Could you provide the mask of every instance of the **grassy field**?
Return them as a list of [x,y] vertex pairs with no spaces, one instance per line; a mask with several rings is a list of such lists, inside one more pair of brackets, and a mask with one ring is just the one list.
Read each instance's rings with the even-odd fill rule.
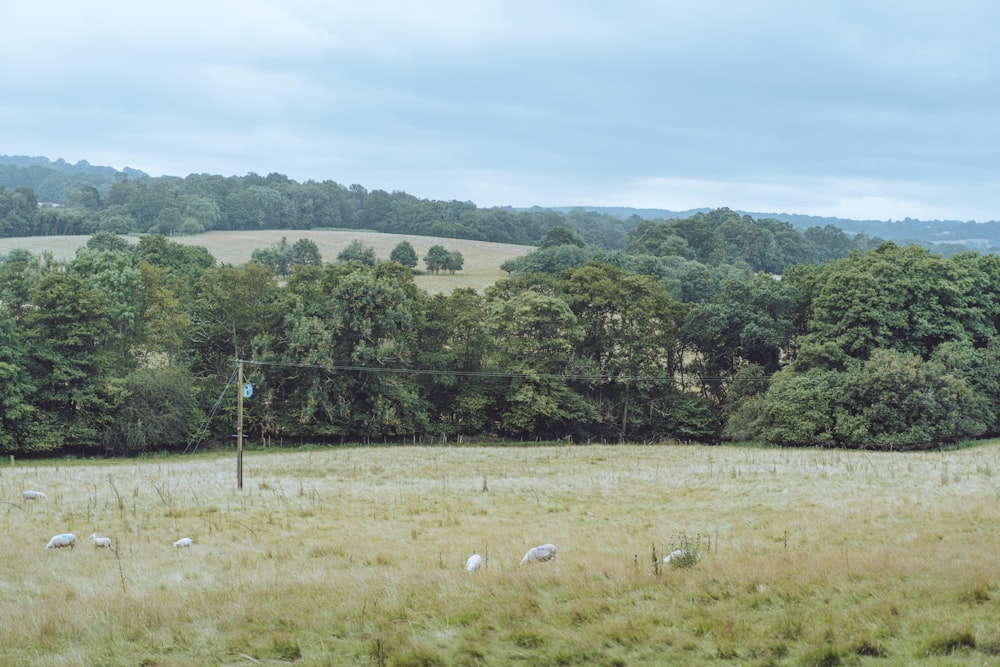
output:
[[[473,287],[481,291],[499,279],[508,275],[499,268],[504,261],[529,253],[534,247],[442,238],[355,231],[264,230],[249,232],[209,232],[201,235],[171,237],[173,241],[184,244],[203,246],[220,262],[238,265],[248,261],[255,249],[267,247],[285,238],[290,245],[303,237],[315,241],[325,262],[335,261],[337,256],[351,241],[356,240],[374,248],[378,259],[386,261],[394,247],[404,240],[410,241],[421,260],[417,268],[424,268],[422,259],[432,245],[442,245],[447,249],[461,251],[464,261],[464,269],[454,274],[422,275],[416,277],[417,284],[430,293],[447,292],[459,286]],[[48,250],[56,259],[70,259],[88,240],[90,236],[46,236],[46,237],[0,238],[0,256],[14,249],[24,249],[36,254]]]
[[[388,447],[246,452],[243,491],[237,491],[232,452],[123,461],[4,462],[0,470],[0,518],[4,532],[0,578],[0,664],[9,665],[630,665],[979,665],[1000,663],[1000,530],[1000,447],[992,442],[957,451],[907,454],[688,446]],[[687,543],[701,556],[692,568],[663,567],[662,554]],[[527,548],[547,541],[559,546],[554,562],[519,566]],[[76,549],[45,550],[49,537],[68,530],[81,540]],[[116,551],[95,550],[86,539],[92,531],[113,537]],[[475,549],[487,559],[482,571],[467,574],[462,565]],[[25,488],[46,491],[46,500],[22,501]],[[186,535],[195,541],[190,549],[174,549],[171,542]]]

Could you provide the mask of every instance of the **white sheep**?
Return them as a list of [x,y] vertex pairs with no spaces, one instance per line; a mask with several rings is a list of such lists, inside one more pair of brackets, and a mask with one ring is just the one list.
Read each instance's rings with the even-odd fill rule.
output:
[[467,560],[465,568],[468,572],[474,572],[478,570],[482,567],[483,561],[482,557],[478,553],[474,552]]
[[75,548],[76,536],[70,532],[53,536],[46,546],[46,549],[61,548],[66,547]]
[[527,551],[519,564],[523,565],[530,562],[547,562],[555,559],[557,548],[552,544],[544,544],[532,548]]
[[183,548],[190,547],[193,543],[192,539],[188,537],[184,537],[174,542],[173,545],[176,548]]
[[697,552],[686,548],[681,548],[674,550],[663,559],[663,564],[678,564],[682,566],[692,566],[697,559]]
[[95,548],[106,548],[110,549],[112,546],[112,541],[110,537],[101,537],[96,535],[96,533],[90,535],[89,538],[93,544]]
[[23,500],[32,500],[43,499],[47,497],[45,493],[39,491],[29,490],[25,490],[22,494]]

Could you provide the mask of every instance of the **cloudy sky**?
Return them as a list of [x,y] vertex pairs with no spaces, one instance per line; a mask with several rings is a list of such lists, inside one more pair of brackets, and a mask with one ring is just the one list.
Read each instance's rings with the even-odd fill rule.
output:
[[36,0],[0,4],[0,154],[41,156],[142,170],[153,175],[283,173],[298,181],[321,180],[408,192],[421,198],[470,200],[481,206],[591,205],[681,209],[724,206],[749,211],[886,219],[1000,219],[1000,7],[994,0],[552,0],[173,0],[169,2],[101,0]]

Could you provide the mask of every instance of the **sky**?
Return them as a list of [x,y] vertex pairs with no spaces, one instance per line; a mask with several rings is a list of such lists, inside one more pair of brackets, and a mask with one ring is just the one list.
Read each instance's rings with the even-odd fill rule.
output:
[[328,180],[433,199],[471,201],[480,206],[618,206],[680,210],[726,206],[744,211],[890,220],[912,219],[1000,220],[1000,4],[994,0],[563,0],[233,0],[118,1],[36,0],[0,3],[0,152],[142,170],[151,175],[281,173],[299,182]]

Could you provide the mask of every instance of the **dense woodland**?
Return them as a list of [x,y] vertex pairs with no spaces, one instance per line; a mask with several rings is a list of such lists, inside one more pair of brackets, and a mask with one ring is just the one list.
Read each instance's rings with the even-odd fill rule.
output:
[[790,267],[780,280],[764,272],[726,282],[706,300],[682,302],[656,277],[592,260],[556,274],[525,272],[499,282],[483,294],[467,288],[430,296],[415,285],[412,270],[392,260],[295,263],[284,281],[263,264],[218,265],[205,248],[178,244],[160,235],[145,235],[135,242],[101,231],[67,264],[15,250],[0,262],[0,370],[5,388],[0,404],[0,451],[11,453],[100,452],[122,454],[189,446],[197,436],[209,444],[231,444],[235,425],[235,360],[242,359],[254,393],[246,403],[246,434],[272,444],[437,441],[466,437],[617,442],[763,440],[781,444],[892,448],[924,447],[998,433],[997,330],[1000,314],[1000,257],[969,253],[946,259],[919,248],[887,244],[825,263]]
[[[723,209],[672,220],[619,219],[596,213],[479,209],[469,203],[426,201],[408,195],[250,175],[242,178],[122,179],[102,193],[93,184],[70,188],[61,206],[41,206],[31,187],[0,188],[0,226],[7,233],[93,233],[88,244],[68,263],[18,250],[0,259],[0,451],[13,454],[92,453],[120,454],[232,443],[235,426],[235,367],[239,358],[255,392],[246,402],[245,432],[253,441],[277,444],[358,442],[441,442],[464,438],[606,442],[760,440],[778,444],[886,448],[921,448],[1000,433],[1000,386],[994,373],[1000,348],[1000,257],[967,252],[947,257],[826,227],[796,231],[789,223],[754,218]],[[537,250],[504,266],[511,276],[481,293],[466,288],[432,296],[417,287],[405,247],[386,259],[364,255],[323,258],[306,242],[261,249],[243,266],[219,265],[205,248],[174,243],[166,234],[205,229],[352,227],[537,244]]]

